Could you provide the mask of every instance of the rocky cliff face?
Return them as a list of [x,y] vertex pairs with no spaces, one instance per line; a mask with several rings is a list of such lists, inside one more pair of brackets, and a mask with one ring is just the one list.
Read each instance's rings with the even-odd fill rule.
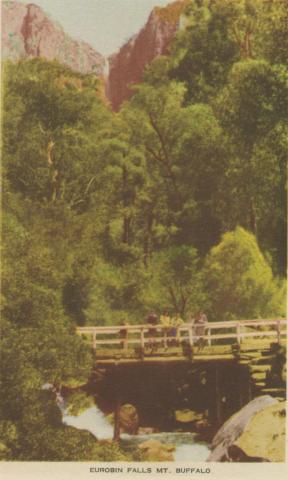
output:
[[74,40],[64,32],[62,28],[48,17],[41,8],[33,4],[24,4],[12,1],[7,1],[2,3],[2,55],[4,59],[17,60],[21,58],[45,57],[48,60],[57,60],[61,63],[68,66],[74,70],[83,73],[94,73],[102,75],[104,67],[104,58],[90,46],[84,42]]
[[179,0],[164,7],[157,7],[153,9],[144,28],[138,34],[134,36],[116,53],[109,57],[109,75],[107,85],[107,95],[111,103],[113,110],[118,110],[124,100],[131,98],[132,92],[128,84],[139,83],[145,66],[151,63],[153,59],[167,52],[172,41],[179,27],[179,21],[182,13],[189,0]]

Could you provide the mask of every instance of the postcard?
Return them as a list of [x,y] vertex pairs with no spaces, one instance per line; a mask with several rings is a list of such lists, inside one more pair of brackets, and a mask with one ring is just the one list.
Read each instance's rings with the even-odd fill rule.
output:
[[287,217],[286,203],[288,44],[286,0],[37,0],[33,3],[6,0],[1,2],[2,114],[2,285],[0,451],[2,479],[181,479],[285,479],[287,474],[286,373],[287,329],[286,293]]

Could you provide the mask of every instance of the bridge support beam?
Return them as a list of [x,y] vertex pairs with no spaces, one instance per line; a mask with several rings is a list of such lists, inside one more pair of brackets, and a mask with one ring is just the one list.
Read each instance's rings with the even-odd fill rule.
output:
[[115,402],[114,413],[114,428],[113,441],[118,442],[120,441],[120,412],[122,400],[121,397],[121,392],[120,388],[122,379],[121,378],[121,372],[119,368],[119,366],[116,366],[114,370],[113,381],[113,386]]
[[215,404],[216,420],[217,424],[219,424],[219,426],[222,422],[222,401],[220,388],[219,375],[219,369],[218,365],[216,365],[215,370],[215,400],[216,406]]
[[116,405],[114,413],[114,430],[113,441],[118,442],[120,441],[120,412],[121,404],[120,399],[118,399]]

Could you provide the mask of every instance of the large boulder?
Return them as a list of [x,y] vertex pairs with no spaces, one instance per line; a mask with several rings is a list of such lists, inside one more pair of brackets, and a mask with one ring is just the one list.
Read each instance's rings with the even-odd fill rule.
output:
[[129,404],[125,404],[120,407],[119,414],[120,431],[124,433],[132,434],[136,434],[138,430],[139,426],[139,417],[136,409],[133,405]]
[[139,448],[141,452],[142,460],[147,461],[173,461],[174,459],[173,452],[176,448],[172,445],[162,444],[160,441],[151,439],[140,444],[138,448]]
[[238,448],[238,455],[241,457],[262,459],[266,461],[275,462],[285,462],[285,431],[286,409],[285,402],[283,401],[276,404],[272,405],[254,415],[244,431],[234,444],[234,448]]
[[[120,433],[126,433],[134,435],[138,433],[139,425],[139,417],[136,409],[133,405],[129,404],[124,404],[120,407],[119,414]],[[109,423],[114,426],[115,424],[115,414],[111,413],[107,415],[106,414],[106,418]]]
[[[275,429],[269,408],[279,404],[278,400],[268,395],[264,395],[253,400],[227,420],[214,437],[212,441],[212,451],[207,461],[213,462],[226,461],[248,461],[248,455],[244,453],[240,453],[241,447],[236,443],[245,432],[249,430],[250,434],[250,438],[255,437],[254,440],[256,442],[259,436],[262,437],[261,428],[254,429],[252,420],[258,413],[266,411],[265,416],[270,419],[265,428],[267,429],[267,435],[273,436],[278,433]],[[269,460],[266,455],[256,459],[259,461]],[[251,459],[256,460],[254,457],[260,457],[257,455],[252,455]]]

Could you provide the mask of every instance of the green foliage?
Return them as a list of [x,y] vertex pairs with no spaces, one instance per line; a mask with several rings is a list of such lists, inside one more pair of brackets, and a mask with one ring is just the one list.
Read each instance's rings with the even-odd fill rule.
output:
[[[95,77],[78,74],[54,62],[37,59],[5,64],[4,68],[2,274],[2,400],[0,412],[0,458],[11,460],[140,460],[140,454],[125,455],[114,443],[98,442],[89,433],[64,426],[53,393],[41,390],[44,383],[75,388],[86,383],[93,364],[92,352],[76,334],[75,325],[110,325],[124,322],[141,323],[149,311],[166,309],[186,315],[203,308],[211,320],[266,317],[284,315],[284,279],[275,275],[285,275],[286,255],[287,72],[287,10],[285,0],[267,2],[263,0],[193,0],[187,5],[185,21],[168,56],[157,58],[146,70],[141,85],[135,86],[135,96],[115,115],[100,100],[99,82]],[[86,396],[71,396],[71,410],[87,407]]]
[[195,313],[204,306],[207,301],[203,289],[203,279],[196,251],[193,247],[183,245],[180,247],[172,247],[162,251],[154,256],[149,267],[146,287],[143,292],[143,303],[157,311],[169,310],[173,314],[180,313],[183,317],[190,313]]
[[30,436],[24,437],[19,458],[22,461],[91,461],[129,461],[130,457],[125,455],[116,444],[110,443],[97,442],[91,433],[83,430],[76,430],[74,427],[62,426],[58,429],[45,426],[45,430],[37,428],[32,432]]
[[286,0],[276,0],[269,2],[260,2],[261,7],[258,13],[258,25],[259,27],[256,32],[255,47],[258,54],[268,60],[273,64],[280,64],[287,65],[288,39],[288,16]]
[[178,80],[184,82],[187,88],[186,100],[190,102],[206,102],[213,96],[218,89],[224,85],[230,68],[240,57],[239,47],[236,40],[230,36],[231,22],[236,6],[228,2],[215,1],[210,3],[209,8],[206,1],[194,1],[189,8],[188,13],[188,25],[186,29],[179,37],[176,47],[176,64],[172,70],[171,75]]
[[[7,64],[5,75],[6,91],[4,105],[4,141],[7,175],[13,188],[33,199],[49,201],[64,200],[77,207],[86,203],[95,186],[90,183],[98,172],[93,168],[96,145],[95,138],[103,133],[103,125],[109,117],[95,93],[95,86],[92,80],[73,73],[55,62],[49,63],[40,59],[35,59],[28,62],[22,61],[15,65]],[[96,131],[91,129],[92,124],[96,127]],[[16,110],[16,119],[13,115]]]
[[90,397],[83,392],[77,392],[73,393],[68,397],[67,402],[67,410],[68,414],[73,416],[77,416],[79,415],[90,407],[94,405],[94,401],[92,397]]
[[[285,246],[279,244],[280,232],[284,230],[285,219],[286,171],[284,166],[287,161],[286,133],[287,112],[284,106],[287,102],[287,68],[283,66],[271,66],[267,61],[259,60],[247,60],[235,64],[231,71],[228,84],[222,91],[217,100],[217,106],[221,121],[229,135],[229,140],[231,144],[231,158],[226,171],[226,182],[222,182],[222,197],[220,207],[226,219],[228,228],[233,228],[240,223],[246,228],[250,228],[259,238],[260,243],[270,250],[274,257],[277,243],[278,258],[275,262],[283,266],[285,262]],[[233,198],[237,198],[237,202],[233,202]]]
[[223,91],[218,101],[225,124],[230,130],[236,141],[241,141],[245,148],[250,149],[252,144],[272,129],[279,119],[286,117],[287,113],[284,106],[287,100],[287,71],[286,67],[272,66],[266,61],[262,60],[247,60],[235,64],[231,71],[228,85]]
[[260,251],[254,236],[243,229],[239,227],[233,232],[226,233],[218,246],[213,247],[206,261],[204,274],[207,292],[211,301],[211,318],[220,321],[230,319],[268,318],[285,315],[285,285],[273,277],[271,268]]

